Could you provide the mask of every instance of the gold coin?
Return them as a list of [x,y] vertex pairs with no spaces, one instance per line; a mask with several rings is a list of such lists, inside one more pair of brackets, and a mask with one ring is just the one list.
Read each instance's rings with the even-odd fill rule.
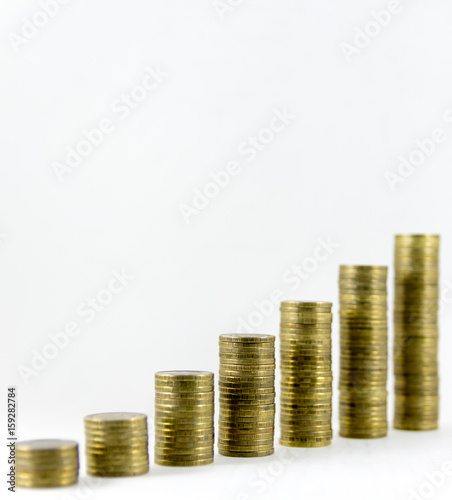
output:
[[269,456],[274,454],[274,448],[270,449],[261,451],[252,451],[248,452],[242,451],[233,451],[229,449],[225,448],[219,448],[219,454],[223,456],[233,457],[250,458],[262,457]]
[[316,301],[312,302],[296,301],[281,301],[281,309],[286,308],[314,309],[323,308],[329,308],[331,309],[333,304],[330,302]]
[[219,336],[220,342],[235,343],[246,343],[244,344],[255,343],[257,344],[269,342],[273,343],[275,341],[275,337],[271,335],[261,334],[222,334]]
[[181,467],[198,466],[207,465],[213,463],[213,455],[212,457],[201,459],[197,459],[187,460],[183,461],[179,460],[176,461],[159,457],[155,457],[155,464],[163,466],[183,466]]

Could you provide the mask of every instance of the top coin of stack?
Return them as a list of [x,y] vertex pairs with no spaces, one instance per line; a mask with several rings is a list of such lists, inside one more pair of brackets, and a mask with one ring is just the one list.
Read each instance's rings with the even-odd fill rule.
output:
[[439,406],[439,384],[437,355],[438,343],[438,323],[437,319],[439,291],[439,250],[440,236],[427,234],[423,235],[395,235],[395,283],[394,306],[394,360],[395,382],[395,405],[394,428],[404,430],[433,430],[438,428]]
[[87,473],[96,476],[114,477],[139,475],[147,473],[149,469],[148,458],[148,446],[147,419],[146,415],[139,413],[103,413],[86,416],[84,420],[85,426]]
[[341,266],[339,279],[340,297],[340,378],[339,382],[340,396],[340,436],[350,438],[377,438],[386,436],[387,432],[387,293],[386,285],[387,266]]
[[274,434],[275,398],[274,378],[275,374],[275,337],[270,335],[249,334],[224,334],[219,337],[220,360],[219,398],[220,404],[218,447],[219,453],[226,456],[241,457],[256,457],[272,455],[274,451]]
[[214,431],[214,376],[212,372],[198,371],[164,371],[155,373],[155,455],[154,460],[156,464],[170,466],[191,466],[206,465],[213,462]]
[[332,437],[332,387],[331,342],[332,304],[328,302],[307,302],[283,301],[281,306],[280,341],[281,398],[280,405],[281,445],[295,447],[320,447],[330,445]]
[[78,445],[76,442],[67,440],[50,439],[48,440],[35,440],[18,442],[16,446],[17,480],[17,485],[21,487],[51,487],[71,485],[77,483],[79,466]]

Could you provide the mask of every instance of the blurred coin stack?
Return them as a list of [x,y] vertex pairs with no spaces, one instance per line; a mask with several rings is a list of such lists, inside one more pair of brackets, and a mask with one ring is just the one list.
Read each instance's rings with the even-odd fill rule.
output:
[[281,394],[280,407],[281,445],[293,447],[320,447],[330,445],[332,437],[332,385],[331,342],[332,304],[328,302],[304,302],[286,301],[281,303],[280,345]]
[[53,439],[47,440],[35,440],[18,442],[16,446],[16,477],[17,485],[21,487],[50,487],[65,486],[75,484],[78,478],[79,465],[78,444],[73,441]]
[[174,466],[193,466],[206,465],[212,463],[214,458],[213,450],[214,442],[214,376],[212,372],[198,371],[167,371],[155,373],[155,463],[159,465]]
[[148,458],[148,444],[147,421],[146,415],[139,413],[103,413],[86,416],[84,420],[85,428],[87,469],[88,475],[110,477],[133,476],[147,473],[149,469]]
[[439,291],[439,235],[395,235],[395,284],[394,307],[394,361],[395,383],[395,405],[394,428],[404,430],[433,430],[438,428],[439,406],[439,384],[437,354],[438,344],[438,323],[437,319]]
[[340,393],[339,404],[340,436],[350,438],[379,438],[387,435],[387,309],[387,266],[340,266],[339,286],[340,292],[340,376],[339,385]]
[[271,455],[274,451],[275,384],[275,337],[270,335],[250,334],[224,334],[219,337],[220,363],[219,394],[220,404],[218,446],[220,455],[235,457],[258,457]]

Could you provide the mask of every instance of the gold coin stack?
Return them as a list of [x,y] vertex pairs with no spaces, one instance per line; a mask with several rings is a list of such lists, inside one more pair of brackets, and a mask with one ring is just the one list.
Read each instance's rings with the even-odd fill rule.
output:
[[139,413],[103,413],[86,416],[84,420],[85,428],[87,471],[88,475],[110,477],[133,476],[146,474],[149,470],[148,455],[148,443],[147,420],[146,415]]
[[339,404],[340,436],[348,438],[379,438],[387,435],[387,290],[386,286],[387,274],[387,266],[340,266],[339,286],[340,290],[340,376],[339,385],[340,393]]
[[328,302],[306,302],[286,301],[281,303],[280,344],[281,392],[280,408],[281,445],[293,447],[322,447],[330,444],[332,437],[332,385],[331,342],[332,304]]
[[169,466],[197,466],[211,464],[214,459],[214,376],[212,372],[198,371],[165,371],[155,373],[155,464]]
[[78,478],[79,465],[78,446],[77,442],[66,440],[51,439],[47,440],[35,440],[19,442],[16,444],[17,485],[21,487],[47,487],[68,486],[76,483]]
[[220,455],[235,457],[259,457],[272,455],[274,451],[275,382],[275,337],[270,335],[250,334],[222,334],[219,339],[220,362],[219,397],[220,406],[218,446]]
[[395,284],[394,307],[394,345],[395,403],[394,428],[402,430],[434,430],[438,428],[439,408],[439,384],[437,355],[438,345],[438,323],[437,319],[439,291],[439,250],[440,236],[427,234],[425,235],[395,235]]

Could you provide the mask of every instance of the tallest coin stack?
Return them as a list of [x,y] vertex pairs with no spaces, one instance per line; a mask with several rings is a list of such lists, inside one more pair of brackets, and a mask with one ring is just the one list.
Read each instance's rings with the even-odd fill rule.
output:
[[438,343],[438,324],[437,319],[439,287],[439,235],[397,235],[395,241],[395,278],[394,331],[395,410],[394,427],[401,430],[433,430],[438,428],[439,384],[437,355]]

